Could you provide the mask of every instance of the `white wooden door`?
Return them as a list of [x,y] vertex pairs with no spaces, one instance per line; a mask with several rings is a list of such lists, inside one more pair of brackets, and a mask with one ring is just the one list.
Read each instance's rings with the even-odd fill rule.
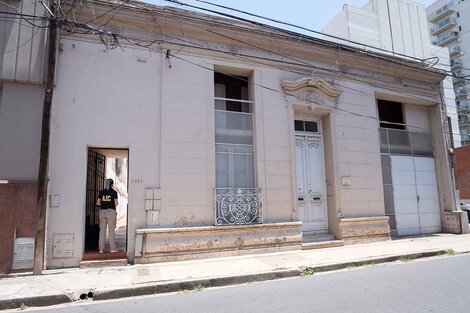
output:
[[391,156],[391,161],[393,193],[397,234],[401,236],[433,233],[441,231],[441,224],[434,159],[433,158],[404,156]]
[[327,225],[326,202],[323,157],[321,136],[301,136],[295,135],[295,141],[296,145],[295,149],[296,159],[296,178],[299,219],[303,222],[302,231],[308,231],[327,230]]
[[420,157],[414,157],[414,162],[418,201],[418,209],[420,221],[420,234],[426,234],[441,232],[441,223],[439,199],[438,194],[437,181],[435,167],[435,162],[434,158]]

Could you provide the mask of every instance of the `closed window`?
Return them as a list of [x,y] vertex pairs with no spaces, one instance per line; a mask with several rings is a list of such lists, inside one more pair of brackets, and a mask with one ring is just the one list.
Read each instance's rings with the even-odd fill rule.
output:
[[308,132],[313,133],[317,133],[319,132],[318,127],[318,123],[313,121],[307,121],[299,120],[295,120],[295,131]]

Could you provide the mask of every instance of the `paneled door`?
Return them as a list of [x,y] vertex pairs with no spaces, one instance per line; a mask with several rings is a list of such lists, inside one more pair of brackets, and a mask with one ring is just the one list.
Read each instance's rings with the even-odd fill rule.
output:
[[296,171],[297,201],[300,220],[303,222],[302,227],[302,231],[318,231],[327,230],[327,220],[324,170],[322,136],[300,135],[296,134],[295,139]]
[[393,192],[397,234],[400,236],[436,233],[441,231],[441,226],[439,202],[436,175],[434,158],[424,157],[400,156],[391,156],[391,161]]

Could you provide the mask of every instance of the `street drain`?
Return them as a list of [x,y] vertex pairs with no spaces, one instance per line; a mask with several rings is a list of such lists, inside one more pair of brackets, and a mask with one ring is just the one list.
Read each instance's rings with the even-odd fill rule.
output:
[[89,293],[84,293],[80,294],[79,299],[81,300],[92,299],[94,295],[92,291],[87,292]]

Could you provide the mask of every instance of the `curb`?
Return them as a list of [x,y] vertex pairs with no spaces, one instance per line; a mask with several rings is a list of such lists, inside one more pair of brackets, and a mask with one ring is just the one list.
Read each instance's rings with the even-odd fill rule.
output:
[[[168,283],[150,283],[140,286],[115,289],[95,289],[93,300],[108,300],[128,297],[168,293],[189,290],[193,290],[202,287],[206,288],[236,285],[255,282],[267,281],[285,278],[289,278],[302,276],[302,271],[299,269],[288,269],[284,270],[276,270],[267,272],[243,275],[179,281]],[[446,250],[441,249],[423,252],[395,255],[384,257],[380,257],[357,261],[310,267],[315,273],[333,271],[353,267],[383,263],[393,262],[403,258],[412,259],[417,259],[441,255],[446,253]]]
[[[93,294],[93,300],[107,300],[138,296],[161,294],[190,290],[194,290],[202,287],[205,288],[226,286],[265,281],[302,276],[302,269],[286,269],[259,273],[242,275],[189,280],[177,281],[166,283],[149,283],[137,286],[109,289],[100,289],[92,290]],[[447,250],[442,249],[423,252],[395,255],[368,259],[356,261],[309,267],[315,273],[333,271],[353,267],[386,263],[397,261],[403,258],[410,259],[417,259],[436,256],[445,254]],[[62,293],[55,294],[0,300],[0,310],[14,309],[19,308],[23,305],[30,307],[48,306],[79,301],[70,294]]]
[[35,296],[0,300],[0,310],[16,309],[20,308],[24,305],[31,307],[39,307],[48,306],[67,303],[73,302],[73,300],[68,294],[62,293],[45,295]]

